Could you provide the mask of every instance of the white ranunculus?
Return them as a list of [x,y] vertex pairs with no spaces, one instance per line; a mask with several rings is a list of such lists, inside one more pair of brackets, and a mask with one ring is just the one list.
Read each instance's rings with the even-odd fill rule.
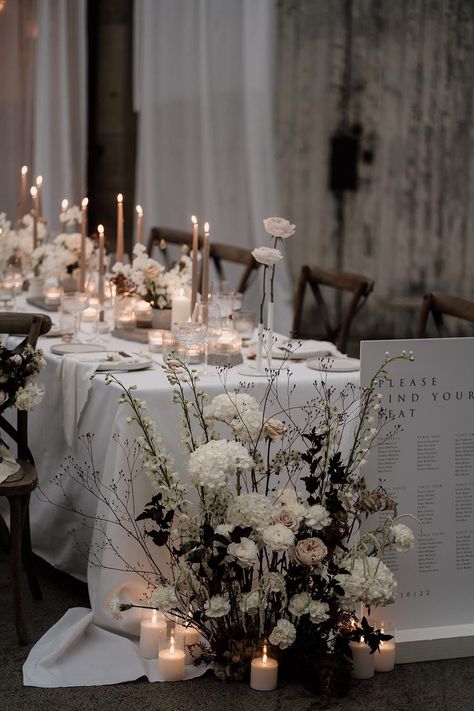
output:
[[236,526],[246,527],[251,526],[257,534],[270,525],[272,521],[273,509],[271,502],[265,495],[251,492],[253,493],[241,494],[234,499],[228,508],[226,515],[226,520],[235,527]]
[[221,595],[214,595],[209,600],[204,603],[204,608],[206,616],[212,618],[217,618],[222,617],[228,614],[230,610],[231,606],[228,598]]
[[33,382],[29,382],[23,387],[19,388],[15,396],[15,405],[18,410],[30,410],[40,403],[43,397],[44,393],[43,389]]
[[226,487],[229,476],[239,471],[247,470],[254,466],[254,462],[243,445],[237,442],[224,440],[213,440],[202,445],[189,455],[188,467],[192,481],[196,486],[211,489],[220,489]]
[[366,557],[341,562],[341,567],[351,572],[336,576],[345,591],[345,597],[357,601],[363,602],[367,605],[382,606],[393,603],[396,596],[397,583],[392,573],[386,565],[378,557]]
[[271,525],[264,529],[262,534],[263,542],[273,550],[278,552],[287,550],[294,545],[295,537],[292,531],[281,523],[278,523]]
[[260,604],[260,594],[258,589],[251,591],[247,593],[242,594],[241,598],[239,602],[239,606],[242,612],[246,614],[253,614],[257,612]]
[[272,266],[278,263],[284,257],[278,249],[267,247],[260,247],[253,250],[252,253],[253,256],[256,261],[267,266]]
[[395,548],[399,552],[406,552],[413,548],[414,542],[414,535],[412,529],[403,524],[395,524],[390,528],[391,540]]
[[244,537],[237,543],[232,543],[227,546],[227,553],[242,567],[251,567],[255,563],[258,554],[258,550],[255,542],[248,538]]
[[151,600],[152,602],[152,606],[163,612],[166,612],[172,609],[176,606],[178,601],[174,587],[169,585],[158,585],[153,592]]
[[293,615],[299,617],[308,612],[309,605],[311,601],[310,594],[305,592],[295,594],[290,600],[288,607],[288,611]]
[[309,613],[311,621],[315,624],[318,624],[327,620],[329,617],[328,610],[329,612],[329,604],[313,600],[311,600],[307,610]]
[[331,517],[329,513],[326,508],[318,504],[317,504],[310,507],[306,513],[304,517],[306,522],[309,527],[315,530],[319,531],[328,526],[331,521]]
[[271,236],[280,238],[285,239],[291,236],[295,233],[295,225],[289,223],[289,221],[284,218],[276,217],[271,217],[263,220],[265,231]]
[[281,649],[285,649],[291,646],[294,642],[296,638],[296,628],[292,623],[284,619],[280,619],[275,627],[269,637],[269,641],[272,645],[277,646]]

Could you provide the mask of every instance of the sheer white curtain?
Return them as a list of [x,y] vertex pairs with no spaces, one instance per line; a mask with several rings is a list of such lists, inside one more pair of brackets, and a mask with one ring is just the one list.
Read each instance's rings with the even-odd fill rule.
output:
[[5,211],[11,219],[16,220],[21,165],[29,165],[29,184],[38,174],[43,176],[43,212],[52,229],[56,229],[61,200],[66,197],[71,201],[79,201],[85,189],[87,124],[86,82],[87,72],[86,51],[86,0],[7,0],[0,14],[0,63],[2,79],[0,87],[0,147],[2,168],[0,172],[0,211]]
[[[191,214],[197,214],[201,223],[207,220],[211,223],[211,240],[251,248],[261,244],[271,244],[263,229],[262,218],[279,213],[274,148],[274,62],[275,0],[138,0],[135,4],[135,101],[138,112],[138,156],[136,198],[143,205],[145,230],[154,225],[189,228]],[[277,272],[279,283],[278,329],[288,329],[290,322],[290,294],[285,266],[280,266]],[[260,278],[246,299],[248,306],[255,306],[260,294]]]

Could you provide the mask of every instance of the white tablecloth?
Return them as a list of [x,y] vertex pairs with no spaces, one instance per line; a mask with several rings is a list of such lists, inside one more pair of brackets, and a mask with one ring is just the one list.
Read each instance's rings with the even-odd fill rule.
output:
[[[93,614],[88,610],[72,610],[35,645],[24,667],[24,684],[39,686],[65,686],[115,683],[134,679],[145,674],[151,680],[158,680],[155,665],[144,662],[138,654],[135,642],[106,630],[119,632],[123,635],[138,635],[140,616],[139,611],[129,611],[118,624],[111,618],[107,602],[113,594],[136,597],[145,585],[132,574],[108,569],[90,566],[87,577]],[[84,460],[84,449],[77,441],[70,449],[66,444],[63,427],[64,407],[62,392],[57,375],[59,357],[50,353],[50,347],[56,340],[41,338],[39,344],[44,350],[47,366],[40,376],[47,394],[41,405],[30,414],[30,445],[38,469],[41,492],[32,497],[31,508],[32,539],[35,552],[55,566],[85,580],[87,566],[76,547],[72,529],[80,529],[81,522],[68,511],[45,502],[45,498],[62,503],[54,479],[68,457]],[[104,375],[97,375],[92,383],[87,401],[79,421],[78,434],[93,433],[95,466],[102,474],[102,482],[107,483],[124,467],[124,454],[114,435],[124,438],[133,434],[126,418],[130,414],[125,405],[119,405],[120,389],[115,385],[106,385]],[[178,406],[171,406],[171,389],[160,366],[156,363],[151,370],[119,374],[124,385],[137,385],[136,396],[145,400],[168,449],[175,458],[178,471],[185,472],[185,458],[181,449],[179,430],[180,412]],[[292,363],[293,404],[302,405],[315,395],[313,382],[321,380],[321,374],[308,369],[304,363]],[[75,502],[76,506],[93,516],[98,502],[85,491],[72,486],[67,476],[62,475],[65,492]],[[153,493],[148,478],[144,475],[135,489],[137,513],[141,511]],[[356,373],[328,374],[329,383],[338,391],[349,382],[358,385],[360,375]],[[139,558],[139,551],[131,549],[129,540],[115,531],[114,539],[126,558]],[[201,379],[201,387],[211,395],[222,393],[222,383],[215,375]],[[113,338],[106,346],[116,350],[140,350],[140,345]],[[227,386],[230,390],[251,379],[240,375],[237,367],[228,375]],[[258,400],[265,387],[263,379],[256,379],[252,393]],[[115,562],[104,557],[102,562],[113,567]],[[194,675],[200,671],[191,668],[188,672]]]

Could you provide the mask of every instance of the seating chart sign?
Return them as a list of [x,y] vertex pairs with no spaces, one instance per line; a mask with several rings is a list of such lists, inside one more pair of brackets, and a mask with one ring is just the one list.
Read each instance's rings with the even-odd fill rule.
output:
[[368,383],[388,351],[391,356],[406,351],[413,351],[414,361],[397,360],[389,366],[389,379],[379,379],[378,391],[383,397],[381,404],[402,428],[393,438],[384,441],[370,453],[365,474],[373,486],[381,479],[388,492],[396,494],[399,501],[399,513],[413,513],[420,523],[408,518],[400,520],[414,529],[416,547],[405,555],[390,551],[385,560],[398,579],[398,593],[396,603],[388,609],[376,611],[375,616],[393,619],[397,630],[410,630],[472,625],[474,615],[474,338],[397,340],[363,342],[361,348],[361,380],[363,385]]

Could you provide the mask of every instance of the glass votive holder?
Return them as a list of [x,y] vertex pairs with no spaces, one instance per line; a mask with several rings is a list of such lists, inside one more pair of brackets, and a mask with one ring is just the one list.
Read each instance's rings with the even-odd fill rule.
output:
[[151,328],[152,324],[152,308],[150,303],[143,300],[136,302],[135,311],[136,326],[139,328]]
[[391,639],[380,642],[379,650],[373,653],[374,663],[374,668],[376,672],[388,672],[393,670],[395,665],[396,648],[395,637],[395,624],[390,620],[374,620],[370,619],[369,624],[382,633],[391,637]]
[[271,691],[277,688],[278,678],[278,661],[270,656],[269,657],[267,643],[264,642],[260,649],[255,650],[251,663],[250,688],[260,691]]
[[58,286],[46,286],[43,291],[44,301],[45,306],[54,307],[59,307],[60,304],[61,290]]
[[163,344],[163,331],[159,329],[148,330],[148,347],[150,352],[161,352]]
[[166,364],[167,359],[173,354],[176,354],[177,350],[177,345],[175,336],[173,332],[169,331],[162,331],[162,354],[163,360]]
[[159,639],[158,667],[159,675],[163,681],[178,681],[184,679],[185,669],[185,663],[184,638],[181,634],[178,638],[175,634],[174,630],[172,630],[169,637],[163,637]]
[[114,313],[115,327],[118,330],[132,330],[136,328],[135,305],[135,299],[132,297],[116,298],[115,305],[115,315]]
[[202,362],[203,354],[203,344],[199,343],[194,344],[190,345],[184,342],[182,342],[178,339],[177,343],[178,347],[178,355],[181,360],[189,363],[190,364],[198,364]]
[[64,311],[61,306],[58,308],[59,324],[59,330],[61,334],[63,341],[67,342],[71,341],[73,336],[74,330],[74,316],[69,313]]
[[232,316],[232,322],[235,329],[243,339],[249,340],[248,339],[252,338],[256,324],[256,312],[241,310],[239,311],[235,311]]
[[95,307],[89,307],[83,311],[80,316],[80,330],[83,335],[84,333],[84,340],[91,342],[97,340],[99,335],[99,319],[100,313]]

